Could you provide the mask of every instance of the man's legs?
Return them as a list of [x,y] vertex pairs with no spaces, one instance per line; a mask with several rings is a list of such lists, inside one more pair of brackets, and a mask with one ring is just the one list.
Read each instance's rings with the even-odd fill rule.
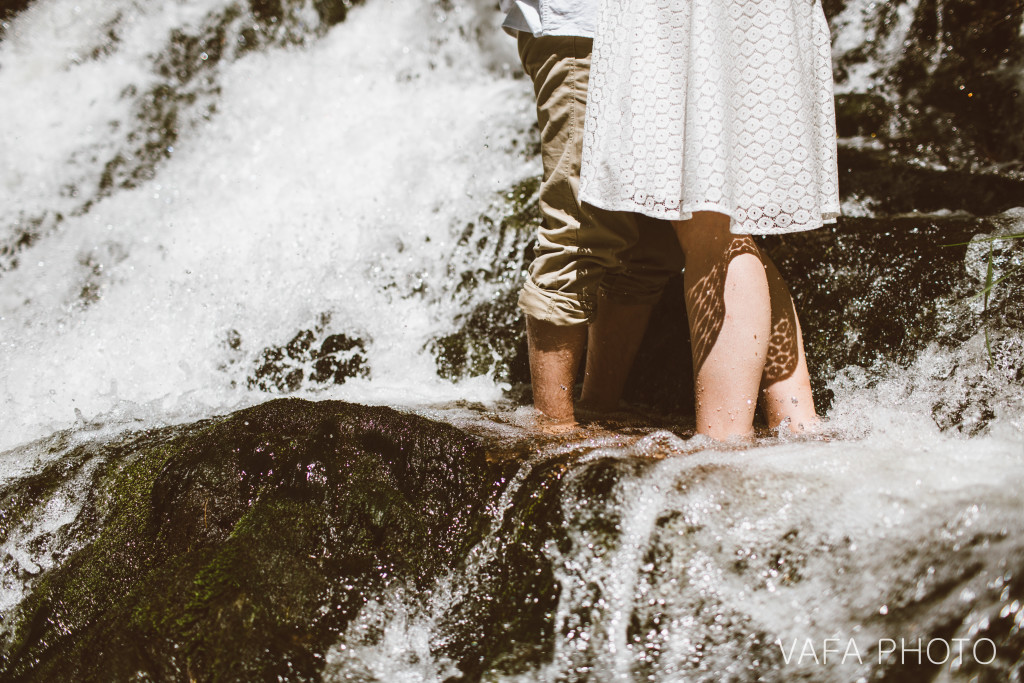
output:
[[620,301],[610,297],[602,291],[599,296],[595,319],[589,327],[584,384],[581,405],[590,411],[607,412],[617,408],[634,361],[642,341],[655,303],[646,300],[638,303]]
[[602,282],[595,316],[589,331],[582,402],[588,410],[604,412],[616,409],[643,338],[652,312],[669,280],[683,270],[684,260],[672,223],[635,214],[634,219],[637,223],[637,242],[621,255],[622,267],[607,274]]
[[[669,223],[581,205],[578,196],[583,130],[592,41],[584,38],[519,36],[519,50],[525,71],[534,80],[544,173],[539,204],[544,215],[528,277],[518,302],[526,317],[535,408],[550,420],[571,425],[574,419],[572,393],[589,325],[594,320],[583,395],[590,408],[611,409],[617,405],[633,358],[643,337],[649,315],[667,280],[682,268],[682,254]],[[604,292],[598,300],[599,284]]]
[[540,228],[528,279],[519,297],[519,307],[526,313],[531,372],[535,406],[542,415],[556,422],[573,423],[572,393],[590,320],[593,316],[598,286],[604,274],[618,265],[618,256],[635,238],[635,222],[581,206],[578,194],[583,129],[592,41],[582,38],[520,36],[519,49],[523,64],[535,87],[544,176],[540,191],[540,205],[545,221]]
[[527,330],[531,379],[535,409],[552,422],[569,425],[574,422],[573,391],[587,333],[587,325],[560,325],[527,316]]

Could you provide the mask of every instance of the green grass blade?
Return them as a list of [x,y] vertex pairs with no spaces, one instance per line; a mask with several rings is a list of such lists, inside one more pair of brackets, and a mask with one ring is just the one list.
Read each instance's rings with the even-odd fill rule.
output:
[[994,285],[993,281],[994,275],[994,256],[992,244],[990,242],[986,278],[986,282],[984,292],[984,305],[983,310],[987,312],[988,301],[991,290]]
[[1012,275],[1023,267],[1024,267],[1024,263],[1012,268],[999,278],[986,285],[985,289],[982,290],[971,298],[975,298],[985,296],[985,304],[987,308],[987,296],[995,286]]
[[964,246],[976,243],[991,242],[1018,239],[1024,239],[1024,233],[1011,235],[981,238],[976,238],[966,242],[954,243],[939,245],[943,247]]

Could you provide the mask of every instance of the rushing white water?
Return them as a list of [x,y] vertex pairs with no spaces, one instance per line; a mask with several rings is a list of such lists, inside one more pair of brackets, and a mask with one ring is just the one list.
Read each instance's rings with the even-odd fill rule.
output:
[[[456,230],[495,203],[497,193],[538,169],[519,149],[533,112],[526,85],[500,66],[514,59],[513,41],[498,34],[482,42],[458,38],[496,20],[494,10],[463,5],[446,13],[420,0],[385,0],[357,8],[326,36],[305,46],[257,51],[217,65],[215,113],[180,122],[180,135],[151,180],[96,200],[84,213],[80,206],[101,180],[104,164],[124,144],[120,132],[132,126],[132,96],[151,86],[157,50],[174,29],[188,31],[224,5],[217,0],[151,4],[45,0],[16,18],[0,46],[0,203],[5,209],[0,228],[8,236],[34,217],[65,216],[17,256],[21,265],[0,275],[0,449],[74,423],[77,410],[87,420],[180,419],[218,412],[266,397],[247,390],[245,378],[262,348],[283,343],[329,314],[328,329],[365,338],[372,380],[357,380],[319,395],[404,403],[498,396],[499,390],[487,380],[454,387],[439,379],[425,343],[452,323],[454,303],[437,296]],[[95,58],[86,59],[111,21],[120,37]],[[225,341],[230,334],[241,340],[233,350]],[[427,294],[411,294],[420,279]]]
[[882,86],[880,67],[891,64],[904,48],[904,43],[919,4],[919,0],[909,0],[902,3],[848,2],[843,10],[831,23],[834,35],[832,49],[834,59],[841,60],[851,53],[865,53],[869,58],[857,60],[842,79],[836,79],[835,88],[837,94],[845,93],[886,92]]
[[[974,659],[987,662],[991,631],[1022,622],[1021,605],[1011,590],[1024,544],[1024,521],[1021,517],[1024,460],[1019,433],[964,440],[896,421],[859,438],[847,433],[845,443],[781,442],[735,451],[657,431],[641,438],[599,437],[538,453],[538,460],[573,454],[561,497],[562,525],[570,544],[552,542],[544,547],[558,592],[552,650],[519,673],[491,671],[484,680],[524,683],[531,681],[634,681],[805,680],[841,682],[870,679],[873,672],[917,660],[911,649],[933,641],[931,657],[942,680],[969,680]],[[443,576],[431,589],[420,593],[399,585],[365,607],[327,656],[325,680],[440,682],[461,674],[443,650],[453,636],[446,618],[485,569],[498,539],[488,537],[461,572]],[[597,469],[618,471],[619,481],[610,493],[593,491]],[[939,649],[957,640],[963,655],[955,657]],[[1003,650],[999,657],[1010,661],[1020,654]],[[495,530],[509,511],[497,510]]]
[[[173,144],[133,188],[101,188],[109,160],[137,149],[138,105],[165,78],[157,72],[173,30],[197,35],[227,1],[39,0],[13,21],[0,45],[0,239],[8,246],[31,224],[32,243],[0,255],[0,450],[77,424],[76,444],[132,423],[145,425],[204,417],[269,398],[246,383],[264,348],[286,344],[297,331],[316,327],[364,339],[370,375],[327,388],[303,385],[297,395],[413,406],[499,398],[502,388],[485,376],[455,384],[439,379],[428,342],[450,330],[469,302],[450,294],[449,268],[460,229],[483,213],[500,215],[501,192],[538,171],[537,159],[524,151],[534,117],[528,83],[515,77],[513,42],[498,31],[493,3],[369,0],[321,38],[244,53],[236,48],[182,87],[196,102],[180,105]],[[502,546],[497,534],[530,467],[549,458],[572,456],[560,510],[568,545],[543,548],[558,588],[552,652],[524,673],[494,672],[491,681],[608,680],[854,680],[869,674],[881,638],[928,636],[945,614],[955,614],[953,636],[976,637],[1001,620],[1021,621],[1020,603],[1005,590],[1024,550],[1024,402],[1018,377],[1024,345],[1020,329],[999,336],[990,355],[981,329],[956,349],[932,343],[909,364],[844,369],[833,382],[832,440],[767,440],[750,449],[732,450],[658,431],[599,436],[547,447],[512,480],[493,513],[492,534],[425,595],[398,584],[366,606],[327,655],[327,680],[442,681],[458,671],[444,653],[447,613],[473,591]],[[60,535],[75,519],[95,464],[89,460],[3,544],[0,613],[21,601],[28,578],[53,566],[80,542]],[[839,86],[849,92],[871,91],[879,63],[899,50],[917,3],[900,3],[884,36],[869,24],[878,3],[851,2],[835,23],[837,55],[881,36],[883,44]],[[0,482],[18,479],[70,449],[37,444],[7,452],[0,461]],[[460,410],[429,414],[514,439],[523,413]],[[826,638],[856,643],[863,662],[848,658],[829,668],[799,655],[810,641],[819,657]],[[588,473],[611,462],[620,475],[609,497],[600,499],[587,488]],[[987,245],[969,250],[965,269],[982,286],[987,276]],[[935,301],[952,326],[983,301]],[[959,430],[937,427],[938,406],[953,406]],[[612,538],[590,532],[594,518],[616,520]],[[1021,250],[1007,250],[995,276],[1021,264]],[[1004,234],[1024,231],[1020,211],[1004,215]],[[296,20],[312,28],[318,19],[307,6]],[[774,640],[797,645],[794,663]],[[962,674],[952,663],[943,670],[952,681]]]

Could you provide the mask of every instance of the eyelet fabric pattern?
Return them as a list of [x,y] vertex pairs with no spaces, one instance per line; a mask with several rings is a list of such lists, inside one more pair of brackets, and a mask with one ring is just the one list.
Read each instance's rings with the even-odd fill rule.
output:
[[603,209],[638,212],[658,219],[687,220],[694,211],[716,211],[730,216],[732,233],[774,234],[809,230],[834,221],[840,213],[830,32],[819,0],[601,0],[588,99],[581,176],[581,199]]

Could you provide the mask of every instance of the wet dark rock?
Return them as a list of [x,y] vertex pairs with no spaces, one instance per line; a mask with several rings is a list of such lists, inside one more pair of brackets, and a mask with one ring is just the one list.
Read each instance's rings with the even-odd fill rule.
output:
[[301,388],[307,381],[316,384],[344,384],[349,378],[369,376],[370,370],[366,357],[365,342],[361,338],[340,333],[325,335],[323,324],[311,330],[301,330],[285,345],[265,348],[258,356],[257,365],[247,379],[248,387],[273,392],[293,392]]
[[[32,0],[5,0],[0,7],[0,22],[6,22],[14,18],[14,16],[27,8],[32,2]],[[3,39],[6,28],[7,27],[0,25],[0,39]]]
[[[947,296],[962,282],[966,247],[945,247],[941,245],[965,241],[984,229],[979,219],[946,219],[935,221],[909,218],[900,220],[844,219],[837,228],[767,240],[768,249],[790,285],[801,318],[806,348],[816,387],[820,388],[840,369],[850,365],[866,367],[882,357],[907,363],[922,346],[936,337],[938,321],[928,304]],[[974,331],[964,328],[960,342]],[[819,394],[818,399],[827,407],[829,399]]]
[[362,340],[348,337],[343,334],[335,334],[327,337],[316,354],[311,380],[317,383],[327,383],[342,384],[348,377],[365,377],[368,373],[365,358],[359,352],[365,352]]
[[334,402],[314,404],[295,400],[279,400],[220,419],[131,437],[106,445],[80,447],[34,476],[2,492],[4,538],[57,486],[89,462],[97,461],[78,521],[63,533],[80,536],[80,545],[57,567],[34,581],[31,594],[3,629],[13,634],[0,657],[0,676],[7,680],[222,680],[317,680],[322,654],[368,597],[399,580],[422,585],[458,560],[480,536],[484,509],[494,489],[485,455],[474,439],[451,427],[389,410]]
[[[954,349],[987,325],[985,313],[970,314],[965,305],[950,310],[949,303],[968,300],[982,290],[982,283],[965,271],[967,245],[950,246],[969,241],[977,234],[993,232],[995,226],[987,219],[953,218],[843,219],[837,228],[766,240],[768,250],[789,282],[802,320],[808,358],[822,405],[828,406],[828,397],[820,393],[823,384],[833,378],[838,370],[850,365],[867,367],[880,360],[907,365],[930,342]],[[1013,306],[1016,283],[1007,282],[992,310]]]
[[873,93],[849,93],[835,95],[837,115],[837,131],[840,138],[862,137],[877,138],[879,134],[883,134],[889,121],[894,114],[893,107],[883,96]]
[[911,44],[893,73],[899,93],[921,113],[908,121],[914,134],[934,141],[955,139],[965,132],[973,149],[981,158],[995,163],[1021,159],[1024,154],[1024,102],[1021,98],[1020,70],[1024,65],[1024,41],[1019,33],[1024,7],[1016,1],[947,0],[940,3],[924,3],[915,18],[910,35]]
[[438,376],[454,380],[467,377],[485,375],[501,381],[521,384],[529,381],[529,369],[523,317],[516,305],[517,295],[513,292],[506,292],[498,299],[481,303],[467,315],[461,318],[459,331],[434,340],[433,347],[437,363]]
[[[490,459],[483,444],[454,428],[384,408],[281,399],[222,418],[77,446],[38,472],[1,491],[0,539],[8,539],[64,486],[84,473],[82,507],[73,524],[61,528],[63,548],[56,567],[29,581],[31,593],[3,627],[9,637],[0,656],[0,675],[6,680],[122,680],[134,677],[162,680],[318,680],[326,649],[341,638],[350,620],[369,601],[398,583],[427,590],[443,571],[463,571],[469,586],[445,617],[443,654],[456,660],[468,681],[478,680],[485,670],[511,672],[539,664],[551,655],[557,586],[544,546],[552,539],[566,545],[561,509],[568,458],[555,456],[532,468],[515,491],[505,522],[495,527],[489,512],[522,465],[521,454]],[[589,471],[584,487],[596,498],[608,494],[622,476],[646,468],[644,461],[622,464],[612,460]],[[586,531],[612,545],[616,520],[594,513],[580,523]],[[468,552],[489,534],[491,545]],[[58,438],[54,450],[68,447]]]
[[362,0],[314,0],[313,5],[321,20],[322,25],[326,27],[332,26],[344,20],[349,9],[357,4],[361,4]]
[[[450,290],[444,293],[467,307],[467,312],[454,318],[455,331],[431,341],[430,347],[436,358],[439,377],[455,380],[472,376],[487,375],[499,381],[517,384],[530,381],[522,315],[516,305],[518,292],[527,263],[526,255],[532,253],[535,234],[541,220],[538,205],[539,177],[530,177],[510,188],[494,211],[499,217],[483,214],[475,221],[466,225],[460,234],[447,269]],[[482,291],[500,293],[480,297],[481,285],[489,285]]]
[[[866,554],[829,525],[806,524],[722,538],[731,518],[746,524],[777,508],[785,491],[800,490],[826,503],[838,490],[816,485],[818,474],[773,473],[706,461],[667,476],[660,457],[591,456],[585,443],[533,458],[538,442],[488,442],[445,424],[383,408],[283,398],[221,418],[102,440],[55,435],[45,464],[0,490],[0,544],[38,523],[36,514],[71,493],[81,505],[73,520],[26,548],[20,576],[30,594],[2,625],[0,676],[5,680],[319,680],[323,672],[360,679],[359,659],[339,660],[337,646],[380,648],[385,628],[423,614],[432,614],[430,657],[452,661],[465,681],[491,680],[502,674],[535,672],[558,653],[576,667],[603,666],[601,644],[575,648],[574,634],[600,635],[616,599],[627,599],[626,638],[650,653],[634,671],[657,681],[664,667],[692,676],[729,669],[739,681],[791,681],[772,631],[758,614],[775,599],[788,602],[799,593],[768,596],[808,582],[843,597],[872,591],[889,607],[883,621],[874,600],[852,599],[850,618],[875,634],[952,638],[976,621],[977,609],[994,614],[973,637],[990,637],[1004,653],[1022,652],[1014,613],[998,608],[1022,597],[1024,561],[1012,532],[963,527],[958,499],[920,515],[936,520],[915,543],[891,542]],[[637,486],[649,496],[656,481],[666,498],[650,527],[629,596],[602,579],[629,540],[622,535],[638,512]],[[666,624],[685,625],[691,655],[673,665],[658,661],[663,640],[682,637]],[[889,663],[864,669],[870,680],[911,681],[918,670]],[[728,585],[744,586],[762,607],[751,611],[722,593]],[[1003,680],[1015,663],[1001,660],[979,680]],[[371,603],[383,605],[382,621],[359,621]],[[877,551],[891,554],[893,565],[878,564]]]
[[[518,668],[529,667],[550,658],[552,641],[555,636],[551,616],[557,605],[559,588],[553,574],[550,560],[544,552],[544,544],[560,536],[560,501],[564,491],[560,479],[567,469],[566,459],[555,457],[532,468],[512,499],[510,507],[501,527],[491,532],[497,541],[492,561],[467,573],[471,588],[444,618],[444,629],[454,634],[443,653],[458,662],[468,680],[477,680],[488,669],[514,673]],[[516,459],[505,462],[505,475],[498,483],[506,482],[523,464]]]
[[64,216],[58,212],[46,211],[39,215],[27,216],[21,213],[15,220],[15,226],[12,234],[4,236],[0,243],[0,277],[4,272],[17,268],[19,264],[19,256],[22,251],[31,247],[40,239],[58,228],[64,220]]
[[[303,7],[303,3],[292,0],[250,0],[249,4],[254,18],[265,29],[293,21],[295,12]],[[362,4],[362,0],[314,0],[312,4],[319,17],[322,26],[321,31],[344,20],[348,10],[357,5]]]
[[[413,610],[449,571],[465,584],[437,627],[447,634],[434,654],[453,659],[467,681],[478,681],[485,672],[515,673],[538,666],[551,657],[555,638],[553,614],[561,595],[548,545],[569,553],[573,544],[566,531],[585,534],[597,548],[615,549],[624,511],[615,509],[613,494],[624,478],[643,476],[655,460],[607,458],[587,465],[569,491],[567,474],[575,467],[573,454],[555,455],[531,466],[510,491],[531,444],[490,446],[450,426],[382,408],[281,399],[222,418],[75,447],[39,472],[0,492],[3,510],[0,539],[7,539],[72,478],[89,468],[82,508],[73,524],[61,530],[67,547],[55,567],[30,581],[31,593],[3,627],[9,636],[0,656],[0,677],[21,681],[154,679],[159,680],[319,680],[327,649],[341,639],[374,641],[374,633],[347,634],[346,627],[370,599],[382,599],[389,587],[404,586]],[[593,501],[566,520],[564,501],[574,496]],[[669,515],[660,523],[666,535],[676,535],[680,517]],[[500,522],[493,513],[505,491],[512,493]],[[641,635],[651,624],[641,618],[630,631]],[[764,645],[758,655],[767,662],[779,658]]]
[[79,304],[83,307],[90,306],[100,300],[108,278],[106,271],[127,258],[127,250],[122,244],[112,241],[106,241],[79,255],[78,262],[82,270],[81,287],[78,298]]
[[992,172],[973,172],[951,169],[943,170],[911,162],[891,150],[839,148],[840,187],[843,199],[857,198],[870,215],[879,216],[912,213],[955,212],[959,211],[981,216],[999,213],[1015,207],[1024,206],[1024,176],[1018,177]]
[[[1020,31],[1024,9],[1016,0],[943,0],[917,3],[909,26],[900,26],[904,2],[876,3],[864,9],[864,27],[875,38],[836,56],[835,70],[836,83],[845,91],[850,72],[865,65],[873,67],[869,90],[837,98],[837,115],[842,135],[868,135],[907,157],[957,168],[992,167],[1024,171],[1024,100],[1020,76],[1024,63],[1024,40]],[[833,23],[851,3],[843,0],[825,2],[825,11]],[[899,41],[895,53],[890,54],[892,41]],[[904,29],[906,36],[892,33]]]

